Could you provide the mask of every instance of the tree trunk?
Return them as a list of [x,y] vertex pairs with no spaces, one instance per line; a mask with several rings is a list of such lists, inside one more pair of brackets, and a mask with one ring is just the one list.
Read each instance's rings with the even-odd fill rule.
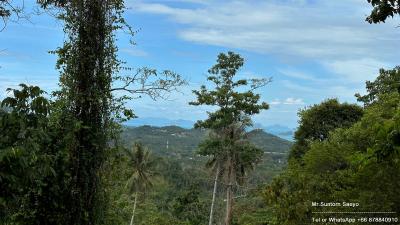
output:
[[131,219],[130,224],[131,225],[133,225],[133,223],[135,212],[136,207],[137,203],[137,199],[138,193],[136,192],[135,194],[134,205]]
[[213,216],[214,206],[215,199],[217,188],[218,179],[220,171],[220,166],[218,165],[215,178],[214,183],[213,193],[211,206],[209,220],[209,225],[212,225],[213,220]]
[[107,55],[109,51],[108,38],[112,35],[108,29],[109,25],[107,16],[110,11],[110,3],[104,0],[88,0],[84,1],[67,1],[65,28],[70,39],[61,52],[59,58],[63,63],[63,71],[60,81],[63,92],[61,100],[66,102],[64,111],[67,115],[65,122],[65,135],[71,163],[70,206],[70,224],[78,225],[87,225],[100,224],[103,207],[101,200],[100,172],[106,156],[108,126],[106,122],[110,116],[109,110],[110,102],[110,82],[112,74],[105,65],[108,61]]
[[233,164],[231,156],[229,156],[228,161],[228,176],[227,178],[228,184],[226,192],[227,196],[226,197],[226,210],[225,225],[230,225],[232,220],[232,216],[233,200],[232,185],[233,187]]

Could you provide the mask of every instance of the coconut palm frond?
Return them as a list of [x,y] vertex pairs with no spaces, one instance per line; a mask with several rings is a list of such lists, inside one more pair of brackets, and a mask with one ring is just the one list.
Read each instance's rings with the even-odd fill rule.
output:
[[139,142],[135,142],[132,149],[125,151],[129,161],[132,171],[131,175],[127,182],[127,186],[131,193],[141,192],[145,192],[149,188],[153,186],[152,180],[156,173],[154,170],[156,161],[152,158],[150,150],[145,147]]

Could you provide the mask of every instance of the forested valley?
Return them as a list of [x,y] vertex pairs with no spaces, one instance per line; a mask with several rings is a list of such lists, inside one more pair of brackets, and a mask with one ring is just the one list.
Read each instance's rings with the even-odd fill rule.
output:
[[[193,90],[193,101],[186,104],[200,109],[204,106],[211,106],[212,110],[204,111],[206,119],[197,121],[191,130],[175,126],[158,127],[150,126],[130,127],[125,123],[140,116],[126,104],[145,96],[157,102],[179,92],[189,81],[182,75],[170,70],[161,71],[147,67],[135,69],[119,59],[116,33],[123,31],[133,39],[136,32],[124,18],[126,8],[124,0],[39,0],[35,2],[41,11],[54,14],[62,23],[65,36],[61,46],[50,53],[58,57],[55,67],[59,72],[59,85],[56,91],[47,94],[42,87],[21,83],[18,88],[9,88],[7,97],[0,100],[0,224],[9,225],[154,225],[198,225],[202,224],[247,225],[285,225],[320,224],[312,220],[317,210],[312,202],[355,202],[360,205],[355,209],[333,207],[323,213],[333,215],[348,210],[364,212],[387,212],[392,219],[388,224],[397,224],[400,211],[400,67],[380,69],[375,80],[366,81],[366,94],[354,93],[358,103],[346,103],[332,97],[298,111],[299,122],[292,141],[288,141],[253,127],[253,117],[271,108],[258,91],[269,88],[273,78],[244,78],[237,74],[247,61],[240,55],[232,51],[216,54],[215,65],[209,65],[208,73],[199,89]],[[400,0],[367,0],[373,8],[366,22],[379,23],[398,15],[400,11]],[[13,16],[23,17],[25,9],[14,6],[16,1],[2,0],[0,4],[0,16],[4,21]],[[352,224],[376,224],[357,221]]]

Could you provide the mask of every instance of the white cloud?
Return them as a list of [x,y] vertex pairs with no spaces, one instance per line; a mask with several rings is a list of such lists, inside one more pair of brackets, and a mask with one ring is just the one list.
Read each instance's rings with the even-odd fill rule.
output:
[[273,105],[283,105],[281,104],[286,105],[303,105],[305,104],[303,100],[304,99],[298,98],[289,97],[282,101],[278,99],[275,99],[268,104]]
[[288,105],[303,105],[305,104],[303,100],[304,99],[298,98],[293,98],[292,97],[285,99],[285,101],[283,103],[283,104]]
[[190,3],[203,4],[207,4],[211,2],[213,0],[162,0],[165,2],[175,2]]
[[[147,3],[139,2],[132,4],[134,12],[158,14],[165,15],[172,20],[185,25],[179,31],[178,36],[185,40],[198,43],[225,47],[242,49],[265,54],[269,54],[292,61],[308,59],[321,64],[349,81],[358,81],[364,77],[371,78],[380,66],[392,65],[400,55],[397,50],[400,46],[400,29],[395,29],[398,21],[391,19],[384,24],[376,25],[371,25],[364,21],[371,7],[365,0],[343,0],[339,1],[325,0],[312,1],[302,0],[288,0],[284,1],[272,0],[270,1],[210,1],[206,4],[193,8],[174,7],[163,2],[157,3]],[[305,74],[285,73],[289,76],[311,80],[312,78]]]
[[149,53],[143,50],[135,48],[135,47],[131,48],[125,48],[121,49],[121,53],[122,52],[126,53],[132,56],[139,57],[145,57],[149,55]]
[[312,87],[299,84],[293,82],[289,80],[282,80],[281,82],[284,87],[289,89],[290,90],[298,91],[308,93],[313,93],[317,90],[316,89]]
[[[335,1],[327,0],[321,0],[317,3],[309,4],[305,1],[267,1],[260,2],[250,1],[228,1],[220,3],[215,3],[193,9],[172,7],[165,4],[149,3],[142,3],[134,4],[134,10],[141,12],[167,15],[176,22],[189,25],[180,31],[180,36],[186,40],[209,44],[247,49],[264,53],[299,56],[313,58],[322,57],[326,58],[349,57],[382,53],[386,55],[394,54],[393,46],[399,41],[399,31],[388,25],[370,25],[365,22],[365,11],[370,8],[366,2],[350,0]],[[382,38],[386,39],[386,43],[379,43]]]
[[314,81],[316,80],[316,78],[312,76],[305,72],[300,71],[291,69],[279,69],[278,71],[284,75],[293,78],[305,80]]
[[391,66],[388,63],[381,61],[369,58],[360,58],[362,59],[342,60],[337,60],[323,63],[328,69],[340,75],[350,81],[358,83],[359,81],[363,82],[367,80],[373,80],[377,77],[380,68],[387,68]]
[[279,99],[275,99],[268,104],[272,105],[280,105],[282,103]]

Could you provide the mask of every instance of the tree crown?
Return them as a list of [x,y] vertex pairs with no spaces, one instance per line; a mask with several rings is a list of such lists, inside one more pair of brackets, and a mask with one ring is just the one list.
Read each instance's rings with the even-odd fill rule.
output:
[[[197,122],[194,126],[199,128],[222,129],[226,128],[234,124],[240,123],[246,126],[251,125],[250,115],[258,114],[261,110],[269,109],[269,105],[265,102],[260,102],[260,95],[254,93],[254,90],[264,86],[271,81],[265,78],[259,79],[244,79],[234,80],[234,77],[238,71],[244,64],[244,59],[238,54],[231,52],[227,54],[222,53],[218,55],[217,64],[208,70],[209,74],[207,80],[212,82],[215,88],[212,90],[207,89],[205,85],[201,85],[200,90],[194,90],[193,93],[197,96],[197,100],[189,103],[192,105],[203,105],[218,106],[217,110],[213,112],[208,112],[209,116],[206,120]],[[245,88],[249,87],[248,89],[242,92],[238,91],[239,88]]]

